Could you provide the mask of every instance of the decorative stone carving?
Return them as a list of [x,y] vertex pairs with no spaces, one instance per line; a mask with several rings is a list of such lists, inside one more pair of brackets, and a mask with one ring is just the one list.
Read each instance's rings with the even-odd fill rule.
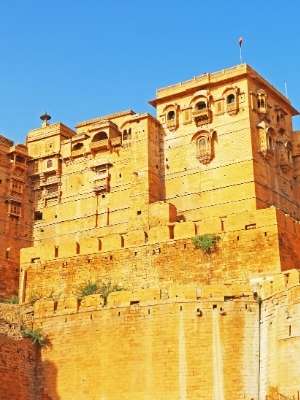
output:
[[225,104],[225,108],[226,112],[230,115],[236,115],[239,109],[239,88],[237,87],[227,87],[223,93],[223,96]]
[[169,104],[164,108],[163,113],[161,116],[161,121],[164,126],[170,131],[174,131],[178,128],[179,110],[179,106],[176,104]]
[[263,156],[267,158],[274,155],[275,145],[275,134],[274,129],[269,126],[265,121],[261,121],[257,126],[258,138],[258,143],[259,151]]
[[267,95],[265,91],[261,89],[259,89],[256,94],[257,100],[257,111],[261,114],[266,114],[267,112]]
[[279,165],[281,169],[284,173],[287,173],[292,167],[293,162],[292,153],[292,146],[291,142],[287,141],[286,142],[280,141],[277,142],[278,153],[278,157]]
[[206,90],[202,90],[195,93],[190,103],[192,107],[192,115],[196,125],[198,126],[202,126],[206,124],[208,124],[212,122],[211,102],[211,96],[210,96],[208,91]]
[[214,156],[214,145],[213,147],[214,135],[216,133],[212,130],[208,131],[198,131],[193,137],[192,140],[195,144],[196,146],[196,156],[200,163],[204,164],[208,164],[213,158]]

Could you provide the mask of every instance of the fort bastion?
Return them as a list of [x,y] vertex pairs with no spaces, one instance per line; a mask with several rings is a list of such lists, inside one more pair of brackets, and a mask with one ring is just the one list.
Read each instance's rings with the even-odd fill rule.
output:
[[[42,115],[42,126],[29,132],[24,144],[16,144],[0,135],[0,300],[0,399],[5,400],[188,400],[300,400],[300,394],[300,196],[300,132],[293,131],[292,118],[299,114],[288,99],[248,65],[242,64],[219,72],[203,74],[187,81],[159,89],[150,104],[156,109],[156,116],[127,110],[81,122],[73,130],[62,123],[51,123],[49,114]],[[79,293],[85,285],[106,285],[115,288],[106,293]],[[42,332],[47,339],[47,346],[37,346],[23,332]],[[210,247],[203,247],[201,240],[211,240]],[[18,296],[18,304],[8,304],[14,296]]]

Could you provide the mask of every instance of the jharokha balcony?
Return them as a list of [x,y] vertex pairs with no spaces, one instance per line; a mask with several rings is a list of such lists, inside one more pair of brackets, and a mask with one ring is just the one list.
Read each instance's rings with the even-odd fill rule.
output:
[[193,117],[195,122],[197,126],[199,126],[210,123],[212,119],[211,115],[211,110],[206,107],[206,108],[201,109],[197,109],[193,110]]
[[93,189],[95,193],[105,192],[109,192],[110,187],[109,183],[110,179],[109,174],[108,176],[98,179],[95,180],[94,183]]
[[108,150],[109,148],[109,140],[106,133],[105,132],[101,132],[97,135],[95,135],[95,136],[90,144],[90,147],[91,151],[95,151]]

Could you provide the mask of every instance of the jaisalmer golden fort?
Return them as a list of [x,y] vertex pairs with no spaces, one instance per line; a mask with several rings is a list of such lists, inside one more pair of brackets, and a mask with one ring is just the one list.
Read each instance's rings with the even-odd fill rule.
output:
[[156,116],[127,110],[80,122],[74,130],[61,123],[52,123],[48,114],[41,115],[42,126],[29,132],[25,144],[14,144],[8,137],[0,137],[0,400],[300,400],[300,132],[293,131],[292,117],[299,114],[288,99],[248,65],[241,64],[217,72],[200,75],[190,80],[159,89],[150,104],[156,109]]

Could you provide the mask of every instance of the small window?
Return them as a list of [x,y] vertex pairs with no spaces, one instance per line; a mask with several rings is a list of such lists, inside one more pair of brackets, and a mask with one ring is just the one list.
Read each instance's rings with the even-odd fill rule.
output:
[[10,258],[10,248],[7,248],[5,252],[5,258],[8,259]]
[[265,108],[265,102],[263,98],[259,98],[257,102],[258,109],[259,108]]
[[102,240],[100,239],[98,239],[98,251],[101,251],[102,249]]
[[231,104],[235,103],[235,95],[233,94],[231,94],[227,96],[227,104]]
[[173,111],[169,111],[167,115],[167,120],[170,120],[168,121],[173,120],[175,119],[175,112]]
[[125,240],[123,235],[121,235],[121,248],[124,248],[125,244]]
[[76,254],[80,254],[80,245],[77,241],[76,244]]
[[59,247],[57,246],[55,246],[54,253],[54,257],[57,258],[59,254]]
[[266,105],[267,107],[266,99],[266,93],[263,91],[259,91],[257,95],[257,106],[258,110],[262,112],[266,112]]
[[127,129],[123,130],[123,141],[130,140],[131,140],[131,133],[132,131],[130,127],[127,131]]
[[103,140],[107,140],[108,138],[107,133],[103,131],[98,133],[93,137],[92,142],[97,142]]
[[83,143],[79,143],[75,144],[72,148],[72,151],[76,151],[82,149],[83,147]]
[[47,160],[47,168],[51,168],[53,166],[53,162],[50,158],[50,160]]
[[199,110],[203,110],[207,108],[207,105],[205,101],[199,101],[196,105],[196,109]]
[[16,158],[16,162],[21,163],[25,163],[25,159],[22,157],[17,155]]
[[43,215],[42,212],[38,211],[35,211],[34,214],[34,220],[41,220],[43,219]]

